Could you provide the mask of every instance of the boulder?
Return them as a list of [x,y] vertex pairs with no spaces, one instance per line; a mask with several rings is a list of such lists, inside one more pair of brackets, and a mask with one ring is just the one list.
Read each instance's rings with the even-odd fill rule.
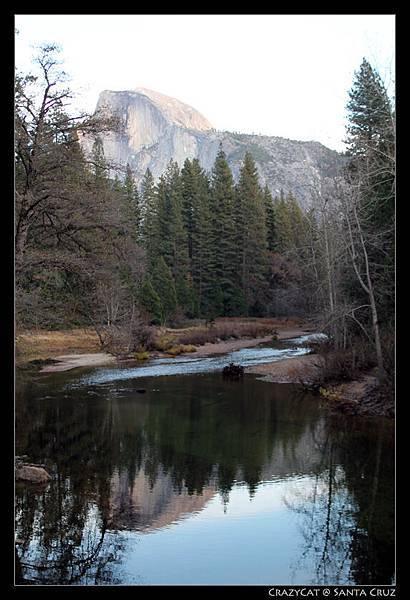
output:
[[47,471],[43,467],[31,465],[23,464],[17,465],[15,476],[17,481],[22,481],[32,483],[45,483],[52,479]]
[[243,377],[244,373],[244,367],[240,365],[235,365],[234,363],[230,363],[229,365],[224,367],[222,372],[224,378],[235,379],[239,379]]

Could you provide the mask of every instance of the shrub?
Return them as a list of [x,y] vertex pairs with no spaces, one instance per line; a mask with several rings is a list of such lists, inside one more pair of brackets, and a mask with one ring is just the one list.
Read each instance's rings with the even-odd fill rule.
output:
[[168,349],[167,353],[173,356],[176,356],[185,353],[195,352],[196,350],[196,346],[179,344],[180,345],[175,345]]
[[367,370],[375,366],[376,363],[374,354],[374,350],[370,343],[360,338],[356,338],[353,342],[352,345],[345,349],[337,349],[331,341],[322,342],[318,344],[313,344],[314,350],[321,357],[320,366],[320,378],[322,382],[335,382],[352,380],[355,376],[360,375],[362,371]]
[[163,352],[168,351],[168,350],[173,344],[174,340],[172,336],[165,334],[158,334],[155,338],[153,342],[153,348],[156,350]]
[[149,352],[145,351],[142,351],[134,353],[134,358],[139,361],[144,361],[148,359],[149,359],[150,355]]
[[340,392],[337,391],[330,388],[326,388],[320,387],[319,390],[320,395],[321,395],[325,398],[331,401],[340,401],[341,397]]
[[189,344],[202,345],[206,343],[212,343],[220,340],[237,339],[247,337],[256,338],[275,334],[275,332],[271,324],[267,323],[250,322],[239,322],[234,320],[231,322],[215,322],[212,327],[203,327],[194,329],[183,333],[177,336],[175,341],[181,344]]
[[114,355],[126,353],[143,352],[153,348],[154,336],[154,332],[153,328],[141,323],[135,323],[131,330],[128,326],[106,326],[99,328],[98,333],[101,349],[109,352]]

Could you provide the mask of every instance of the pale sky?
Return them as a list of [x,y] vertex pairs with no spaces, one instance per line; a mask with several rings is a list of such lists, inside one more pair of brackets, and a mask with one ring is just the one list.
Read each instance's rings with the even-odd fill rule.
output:
[[364,56],[378,70],[390,94],[394,96],[395,44],[395,15],[15,15],[15,25],[17,29],[15,58],[17,69],[30,71],[34,47],[44,42],[58,43],[62,48],[63,67],[71,77],[70,87],[77,93],[79,105],[91,113],[94,109],[101,90],[128,90],[144,87],[172,96],[198,110],[219,130],[264,134],[300,140],[316,140],[333,149],[344,150],[345,107],[354,76]]

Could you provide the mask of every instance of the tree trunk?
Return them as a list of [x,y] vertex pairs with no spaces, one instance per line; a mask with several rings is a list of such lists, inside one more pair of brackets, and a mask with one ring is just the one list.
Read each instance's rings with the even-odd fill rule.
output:
[[29,223],[26,221],[22,221],[18,223],[16,232],[15,237],[15,267],[16,271],[21,270],[24,260],[24,256],[26,245],[29,228]]
[[380,382],[384,378],[385,373],[381,343],[377,309],[374,294],[373,282],[371,276],[368,256],[365,242],[359,218],[357,212],[356,207],[354,207],[354,213],[359,233],[361,246],[362,246],[365,263],[367,287],[371,309],[373,332],[374,330],[374,337],[378,369],[378,374]]
[[366,274],[366,283],[360,273],[357,261],[355,243],[349,216],[348,209],[346,210],[346,214],[350,240],[352,264],[357,277],[360,284],[368,296],[371,312],[372,324],[376,354],[379,381],[383,380],[385,373],[381,343],[377,309],[375,300],[373,283],[370,271],[370,268],[366,245],[359,217],[355,203],[355,199],[353,199],[353,213],[357,231],[359,243],[362,249],[363,256]]

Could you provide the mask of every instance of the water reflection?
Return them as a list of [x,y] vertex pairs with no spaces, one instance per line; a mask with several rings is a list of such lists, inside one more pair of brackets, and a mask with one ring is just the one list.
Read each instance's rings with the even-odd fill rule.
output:
[[313,562],[316,571],[310,583],[325,584],[331,581],[335,584],[345,583],[358,584],[381,584],[392,583],[394,579],[394,493],[393,432],[381,421],[370,421],[367,426],[373,428],[370,436],[368,429],[354,420],[349,422],[350,432],[345,432],[346,420],[334,416],[328,424],[327,434],[319,446],[323,459],[310,487],[289,496],[285,501],[288,507],[299,514],[301,531],[304,541],[304,550],[295,568],[300,569],[305,561]]
[[[217,574],[226,543],[234,559],[230,583],[277,583],[274,559],[261,570],[262,556],[274,556],[278,545],[262,531],[279,530],[293,543],[281,546],[289,573],[283,573],[281,583],[391,583],[394,565],[393,439],[390,424],[331,418],[319,408],[317,399],[300,392],[297,386],[267,384],[247,376],[243,382],[229,382],[215,375],[152,378],[137,382],[148,390],[143,396],[135,393],[135,383],[131,380],[97,386],[67,387],[74,375],[57,374],[48,378],[19,380],[16,399],[16,426],[17,454],[27,454],[31,461],[45,462],[54,477],[45,489],[18,487],[16,493],[18,556],[22,582],[85,584],[120,583],[145,581],[150,571],[149,548],[157,539],[156,558],[169,549],[170,554],[149,577],[150,584],[161,576],[174,583],[222,583],[226,573]],[[263,516],[261,535],[254,540],[249,523],[249,502],[254,498],[254,518]],[[193,524],[205,526],[200,549],[198,536],[190,538],[186,532]],[[200,570],[200,558],[207,547],[206,577]],[[188,580],[180,569],[181,561],[191,561]],[[184,546],[184,531],[190,540],[189,553]],[[212,514],[224,508],[216,523]],[[234,524],[227,534],[221,524]],[[248,566],[240,566],[239,552]],[[262,496],[267,510],[260,507]]]

